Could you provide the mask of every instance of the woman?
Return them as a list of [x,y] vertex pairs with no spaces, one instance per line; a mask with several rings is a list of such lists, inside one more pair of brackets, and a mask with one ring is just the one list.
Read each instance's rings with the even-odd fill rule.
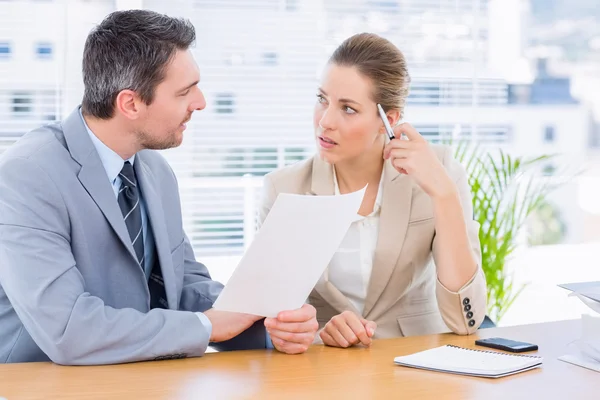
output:
[[[372,339],[438,333],[450,330],[458,334],[474,333],[486,315],[486,282],[480,266],[481,258],[477,223],[472,220],[471,197],[465,170],[453,159],[449,147],[430,145],[409,123],[400,124],[410,81],[404,56],[393,44],[375,34],[358,34],[343,42],[332,55],[324,72],[314,111],[314,130],[319,152],[313,158],[268,174],[265,178],[265,191],[259,217],[262,224],[279,193],[335,195],[353,192],[368,186],[359,211],[359,219],[352,224],[345,238],[308,300],[317,310],[321,339],[328,346],[348,347],[357,344],[370,345]],[[390,141],[377,111],[377,103],[382,105],[397,138]]]

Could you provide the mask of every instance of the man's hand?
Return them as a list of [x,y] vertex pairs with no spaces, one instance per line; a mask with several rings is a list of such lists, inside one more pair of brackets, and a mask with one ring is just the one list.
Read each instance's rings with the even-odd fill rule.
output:
[[254,315],[209,309],[203,313],[210,321],[212,325],[212,330],[210,340],[213,343],[225,341],[233,338],[252,326],[256,322],[264,317]]
[[284,311],[278,314],[277,318],[265,318],[265,325],[275,348],[281,352],[289,354],[297,354],[304,353],[313,342],[318,328],[318,323],[316,319],[316,311],[313,306],[306,304],[301,308],[291,311]]

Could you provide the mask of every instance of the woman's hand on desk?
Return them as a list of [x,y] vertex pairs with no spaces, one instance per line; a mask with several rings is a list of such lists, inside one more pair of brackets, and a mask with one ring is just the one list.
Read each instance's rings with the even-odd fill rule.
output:
[[318,327],[318,323],[316,319],[316,311],[314,307],[306,303],[302,308],[291,311],[283,311],[275,318],[266,318],[264,323],[273,344],[276,349],[283,353],[292,354],[297,354],[304,353],[314,341]]
[[360,343],[366,346],[370,346],[377,326],[375,322],[369,321],[360,317],[351,311],[346,311],[333,317],[320,332],[320,336],[324,344],[329,346],[346,348]]
[[[456,191],[454,183],[439,160],[434,151],[417,130],[407,123],[403,123],[394,128],[396,139],[391,140],[386,146],[384,150],[384,158],[389,159],[396,170],[401,173],[411,176],[415,181],[427,194],[433,198],[442,198]],[[409,140],[400,139],[403,133]]]

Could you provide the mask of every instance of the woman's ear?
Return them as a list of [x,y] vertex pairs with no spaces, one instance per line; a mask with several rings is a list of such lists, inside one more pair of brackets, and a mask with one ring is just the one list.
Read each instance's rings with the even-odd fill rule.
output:
[[398,124],[402,117],[400,110],[391,110],[386,113],[386,114],[388,118],[388,121],[392,127],[396,126]]
[[[401,119],[401,115],[400,110],[389,110],[386,114],[389,123],[392,128],[396,126],[400,120]],[[386,132],[385,127],[382,121],[379,131],[379,133],[385,134]]]

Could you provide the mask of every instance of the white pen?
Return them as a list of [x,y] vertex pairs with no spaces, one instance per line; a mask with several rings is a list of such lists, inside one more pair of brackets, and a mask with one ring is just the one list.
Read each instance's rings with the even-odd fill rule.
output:
[[384,124],[387,133],[390,140],[396,139],[393,130],[390,125],[386,115],[381,105],[377,104],[378,111],[381,118]]

